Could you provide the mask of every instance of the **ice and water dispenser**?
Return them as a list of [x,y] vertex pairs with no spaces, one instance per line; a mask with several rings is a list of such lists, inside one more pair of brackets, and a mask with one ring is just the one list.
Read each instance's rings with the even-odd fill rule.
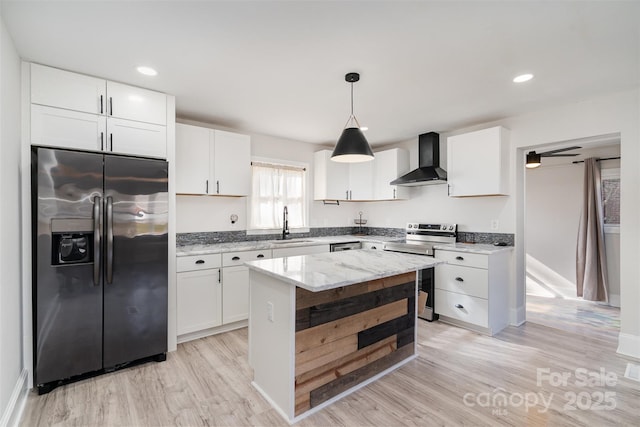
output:
[[88,263],[92,263],[94,259],[93,248],[93,223],[91,219],[53,219],[51,224],[52,234],[52,265],[62,265]]

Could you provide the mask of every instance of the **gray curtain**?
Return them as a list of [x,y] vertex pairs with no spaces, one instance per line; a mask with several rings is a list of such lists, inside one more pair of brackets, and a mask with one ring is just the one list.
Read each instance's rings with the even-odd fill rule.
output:
[[586,300],[608,302],[608,290],[606,262],[601,191],[600,170],[595,158],[590,158],[585,160],[583,204],[578,233],[576,260],[577,286],[577,295]]

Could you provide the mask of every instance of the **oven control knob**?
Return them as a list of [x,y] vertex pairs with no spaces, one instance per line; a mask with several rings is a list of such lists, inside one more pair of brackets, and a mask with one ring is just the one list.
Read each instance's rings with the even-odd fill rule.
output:
[[441,228],[442,230],[446,230],[446,226],[444,225],[442,225]]
[[412,224],[408,224],[408,228],[413,228],[413,225]]
[[453,230],[453,225],[451,225],[450,227],[449,225],[449,230]]

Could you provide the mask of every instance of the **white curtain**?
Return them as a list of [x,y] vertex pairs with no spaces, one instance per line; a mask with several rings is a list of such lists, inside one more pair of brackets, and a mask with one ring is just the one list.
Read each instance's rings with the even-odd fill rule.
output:
[[576,257],[577,289],[577,295],[586,300],[608,302],[608,289],[604,234],[600,168],[595,158],[585,159],[584,187],[582,212],[579,225]]
[[283,208],[287,205],[288,212],[289,228],[305,227],[306,214],[305,209],[305,170],[281,165],[256,164],[252,166],[252,192],[250,200],[250,209],[249,228],[254,229],[278,229],[283,227]]

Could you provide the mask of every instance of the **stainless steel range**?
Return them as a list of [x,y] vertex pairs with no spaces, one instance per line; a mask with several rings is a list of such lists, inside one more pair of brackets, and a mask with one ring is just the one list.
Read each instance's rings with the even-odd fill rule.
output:
[[[434,257],[434,245],[445,243],[455,243],[457,236],[457,224],[436,224],[408,223],[406,227],[405,241],[401,242],[390,242],[385,244],[384,250],[398,252],[430,256]],[[430,321],[437,320],[439,315],[434,312],[434,269],[430,268],[418,272],[419,289],[428,294],[426,305],[424,310],[419,310],[418,317]]]

